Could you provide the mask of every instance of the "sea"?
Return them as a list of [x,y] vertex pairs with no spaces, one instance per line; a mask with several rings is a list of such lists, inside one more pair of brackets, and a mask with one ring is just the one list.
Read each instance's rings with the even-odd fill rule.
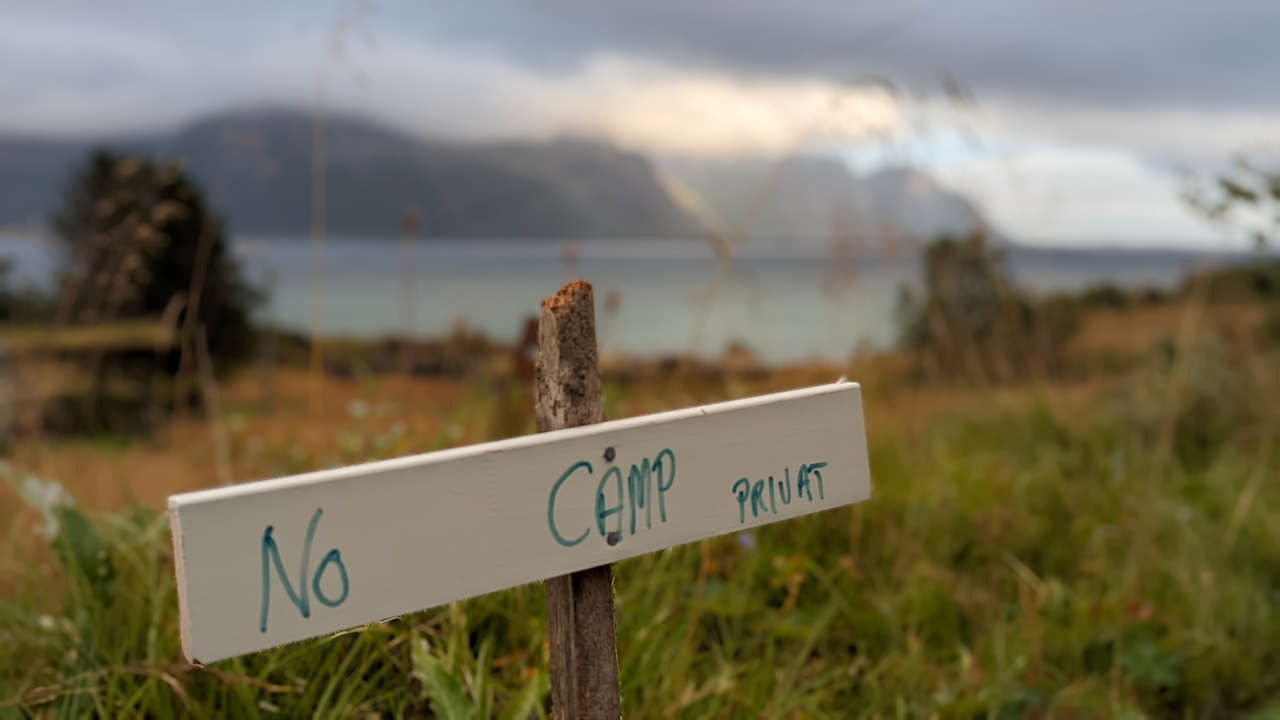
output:
[[[894,313],[901,287],[918,288],[921,269],[919,259],[845,257],[751,248],[723,260],[705,243],[658,240],[651,241],[421,240],[410,243],[394,238],[329,237],[320,247],[305,237],[235,237],[231,243],[249,281],[265,291],[267,299],[257,312],[259,322],[295,331],[360,338],[402,335],[428,338],[466,329],[505,341],[517,339],[527,317],[536,317],[540,301],[569,280],[583,278],[594,284],[597,307],[597,333],[602,352],[654,357],[685,352],[713,358],[733,346],[746,347],[763,362],[843,361],[856,352],[891,347],[898,331]],[[1169,289],[1177,285],[1187,272],[1223,256],[1170,250],[1075,248],[1048,249],[1013,246],[1005,250],[1006,267],[1017,284],[1034,293],[1077,290],[1100,283]],[[58,246],[40,233],[0,234],[0,256],[11,265],[9,284],[51,288],[62,261]]]

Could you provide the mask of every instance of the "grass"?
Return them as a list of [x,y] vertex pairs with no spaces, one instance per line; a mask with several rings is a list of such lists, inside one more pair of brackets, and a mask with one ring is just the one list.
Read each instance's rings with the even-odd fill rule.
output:
[[[874,717],[889,718],[1148,717],[1276,717],[1280,710],[1280,461],[1274,371],[1278,356],[1210,340],[1191,347],[1157,348],[1137,368],[1107,382],[991,390],[866,386],[874,497],[868,503],[646,555],[615,566],[623,710],[628,717]],[[171,550],[165,515],[125,497],[110,509],[56,510],[59,533],[41,537],[46,521],[28,510],[14,515],[6,539],[16,568],[0,601],[0,716],[75,717],[548,717],[550,710],[544,607],[540,586],[520,587],[328,637],[200,667],[185,664],[179,651]],[[338,410],[317,428],[302,426],[286,398],[276,419],[255,416],[229,392],[234,466],[241,478],[416,451],[526,430],[518,388],[497,393],[487,384],[438,389],[441,401],[416,415],[397,416],[383,400],[405,394],[388,382],[349,383],[330,395]],[[612,418],[831,379],[833,368],[713,382],[663,378],[608,383],[605,403]],[[84,451],[84,458],[178,453],[187,431],[177,426],[165,449],[142,444]],[[74,489],[75,468],[33,463]],[[15,452],[8,472],[14,480],[33,456]]]

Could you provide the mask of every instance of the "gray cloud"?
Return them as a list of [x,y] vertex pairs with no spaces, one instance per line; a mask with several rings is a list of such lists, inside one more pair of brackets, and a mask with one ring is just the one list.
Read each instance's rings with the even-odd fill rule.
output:
[[[1272,35],[1280,23],[1280,4],[1234,0],[1101,3],[907,0],[896,3],[647,0],[643,2],[592,2],[585,0],[479,0],[388,5],[352,13],[353,2],[323,5],[291,0],[265,5],[131,2],[106,4],[74,0],[6,5],[0,0],[0,101],[9,106],[0,125],[64,133],[160,125],[220,106],[265,101],[309,103],[338,19],[354,18],[343,35],[351,61],[337,71],[359,73],[362,54],[376,58],[366,65],[376,92],[369,109],[405,126],[416,122],[436,133],[486,126],[502,110],[516,135],[524,131],[503,97],[535,102],[537,79],[558,90],[548,102],[564,103],[578,86],[563,79],[590,72],[594,60],[609,55],[653,62],[675,71],[719,75],[744,81],[793,79],[848,83],[879,75],[912,92],[941,93],[943,73],[960,80],[997,119],[996,133],[1046,132],[1078,142],[1129,145],[1149,156],[1189,157],[1269,137],[1266,126],[1280,104],[1273,78],[1280,74],[1280,53]],[[392,67],[376,57],[380,41],[390,55],[414,58],[405,48],[422,47],[419,66]],[[500,58],[523,75],[515,81],[483,58]],[[401,85],[413,100],[389,98],[386,89]],[[543,129],[561,116],[537,107]],[[444,73],[430,59],[451,53],[452,63]],[[467,57],[478,59],[473,72],[464,65]]]
[[547,2],[499,2],[480,0],[460,9],[431,5],[402,15],[409,24],[420,19],[423,31],[437,41],[483,43],[522,62],[554,67],[575,62],[597,51],[622,51],[742,73],[815,76],[844,82],[867,74],[883,74],[917,88],[936,87],[939,72],[946,72],[971,85],[978,93],[1110,105],[1150,104],[1172,106],[1224,105],[1273,109],[1280,101],[1273,79],[1280,67],[1274,32],[1280,25],[1280,5],[1264,2],[1177,0],[1166,2],[943,2],[861,3],[687,2],[652,0],[642,3],[607,3],[570,0]]
[[[1280,75],[1280,3],[1191,0],[1158,2],[1018,1],[787,2],[759,0],[513,0],[419,1],[352,12],[353,3],[280,0],[269,4],[63,0],[0,0],[0,131],[93,135],[165,126],[232,104],[314,102],[319,77],[327,71],[331,107],[361,110],[413,132],[474,137],[549,135],[566,130],[598,131],[654,151],[673,150],[680,135],[690,146],[736,135],[742,147],[784,149],[803,134],[809,112],[847,85],[878,76],[930,101],[906,103],[895,142],[923,147],[936,164],[954,155],[971,170],[939,169],[981,190],[999,220],[1033,229],[1045,223],[1019,210],[1036,197],[1000,168],[1011,164],[1045,179],[1043,197],[1056,196],[1061,186],[1106,188],[1079,221],[1105,227],[1156,217],[1150,232],[1197,231],[1171,198],[1168,167],[1188,163],[1204,167],[1255,142],[1280,143],[1280,96],[1273,79]],[[966,150],[920,136],[920,120],[936,117],[943,135],[965,127],[997,146],[973,159]],[[947,75],[971,89],[979,109],[961,112],[937,100]],[[344,57],[336,60],[331,41],[339,25]]]
[[[1280,3],[1242,0],[1179,0],[1101,3],[1060,0],[1048,2],[906,0],[892,3],[647,0],[643,2],[602,2],[587,0],[479,0],[375,6],[368,13],[350,13],[351,2],[323,5],[293,0],[269,5],[58,2],[0,6],[0,18],[40,31],[33,40],[56,46],[93,30],[172,39],[197,49],[237,52],[252,44],[309,42],[319,48],[338,16],[359,15],[373,35],[388,29],[435,43],[482,48],[548,72],[561,72],[600,52],[627,54],[746,75],[803,76],[846,82],[869,74],[882,74],[916,88],[936,87],[939,72],[946,72],[971,85],[979,93],[1112,105],[1151,104],[1175,106],[1218,105],[1273,109],[1280,101],[1273,79],[1280,70],[1275,28],[1280,27]],[[20,71],[40,75],[29,55]]]

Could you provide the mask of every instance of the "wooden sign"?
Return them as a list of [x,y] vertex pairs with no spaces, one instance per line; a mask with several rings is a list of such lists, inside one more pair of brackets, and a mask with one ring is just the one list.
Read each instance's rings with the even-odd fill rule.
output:
[[840,383],[581,427],[361,465],[172,496],[169,500],[185,654],[193,661],[210,662],[698,540],[864,500],[871,494],[859,385]]

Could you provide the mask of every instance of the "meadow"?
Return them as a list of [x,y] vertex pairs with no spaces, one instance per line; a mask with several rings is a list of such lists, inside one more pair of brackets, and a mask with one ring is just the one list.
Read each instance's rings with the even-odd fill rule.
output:
[[[605,413],[615,418],[830,381],[842,374],[863,383],[874,494],[870,502],[640,557],[617,564],[615,585],[623,706],[626,717],[899,718],[1280,718],[1280,407],[1280,347],[1261,338],[1256,306],[1173,303],[1157,307],[1092,310],[1068,348],[1069,367],[1057,376],[994,384],[925,377],[903,352],[860,356],[845,364],[759,368],[611,367],[606,370]],[[521,718],[550,716],[542,587],[521,587],[205,667],[184,663],[179,648],[172,553],[163,500],[170,492],[216,485],[219,471],[243,481],[532,432],[531,391],[501,362],[456,379],[364,374],[326,378],[318,403],[302,369],[281,368],[266,401],[261,378],[247,371],[224,383],[214,431],[224,434],[225,457],[219,460],[208,421],[180,414],[148,436],[39,437],[13,444],[6,453],[0,499],[0,717],[368,717]]]

